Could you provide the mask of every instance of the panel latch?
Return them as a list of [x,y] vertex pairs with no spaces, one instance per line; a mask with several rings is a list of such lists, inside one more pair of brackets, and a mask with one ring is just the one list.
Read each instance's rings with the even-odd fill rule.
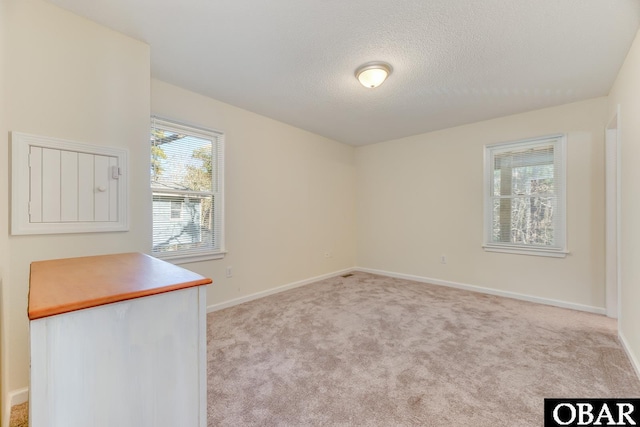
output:
[[117,166],[112,166],[112,179],[119,179],[121,172],[120,168]]

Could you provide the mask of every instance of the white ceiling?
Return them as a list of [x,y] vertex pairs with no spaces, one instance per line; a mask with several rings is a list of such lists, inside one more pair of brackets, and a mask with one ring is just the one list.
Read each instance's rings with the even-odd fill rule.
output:
[[[634,0],[255,0],[49,0],[54,4],[150,44],[152,76],[225,102],[351,145],[367,144],[599,96],[607,95],[640,24],[640,1]],[[375,89],[364,89],[353,75],[360,64],[375,60],[390,62],[394,70],[387,82]]]

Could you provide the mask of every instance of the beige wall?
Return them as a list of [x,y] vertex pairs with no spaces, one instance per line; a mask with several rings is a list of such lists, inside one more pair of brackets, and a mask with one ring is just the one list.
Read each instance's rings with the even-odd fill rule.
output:
[[638,308],[640,302],[640,227],[637,222],[640,217],[640,194],[638,190],[640,181],[640,110],[640,33],[638,33],[609,96],[608,120],[614,116],[617,106],[620,105],[619,128],[621,143],[621,243],[620,259],[621,263],[621,313],[619,326],[621,335],[626,342],[635,362],[636,369],[640,369],[640,312]]
[[[5,0],[6,8],[2,24],[7,40],[3,81],[7,106],[0,135],[0,199],[3,207],[0,214],[0,258],[4,303],[1,320],[6,333],[4,347],[6,355],[2,368],[2,378],[6,383],[4,393],[28,386],[29,355],[27,305],[29,266],[32,261],[37,260],[129,251],[146,251],[150,244],[151,234],[148,218],[151,211],[148,177],[148,119],[150,112],[150,55],[148,46],[73,15],[40,0]],[[7,130],[49,136],[98,145],[125,147],[129,149],[130,217],[130,232],[31,236],[10,236],[7,217],[9,140]]]
[[[599,98],[578,103],[521,114],[358,148],[356,152],[357,173],[358,215],[357,266],[362,267],[419,276],[600,308],[604,308],[604,186],[603,133],[607,98]],[[483,145],[493,143],[510,141],[546,135],[565,132],[568,136],[567,213],[569,254],[565,259],[485,252],[481,246],[483,242]],[[441,254],[446,254],[447,264],[440,264]]]
[[6,375],[4,375],[4,369],[6,354],[5,335],[6,323],[3,316],[5,311],[3,277],[6,270],[8,249],[8,237],[6,231],[8,224],[8,176],[9,172],[8,163],[8,156],[4,155],[7,151],[6,147],[7,143],[6,139],[7,132],[5,112],[5,82],[4,78],[5,68],[5,35],[6,23],[5,0],[0,0],[0,154],[0,197],[0,426],[4,419],[5,403],[4,398],[7,388],[6,381]]
[[[272,288],[351,267],[355,264],[355,187],[354,148],[156,80],[152,80],[152,113],[175,120],[189,122],[225,132],[226,145],[225,185],[226,189],[226,245],[228,253],[224,260],[188,264],[184,266],[214,279],[214,285],[208,288],[208,304],[213,305],[268,290]],[[226,266],[232,266],[233,278],[225,278]],[[325,251],[333,255],[329,258],[324,257]]]

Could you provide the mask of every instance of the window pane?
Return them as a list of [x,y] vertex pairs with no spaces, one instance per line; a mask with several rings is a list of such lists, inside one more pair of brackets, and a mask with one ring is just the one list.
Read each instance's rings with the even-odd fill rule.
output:
[[556,209],[556,197],[531,196],[531,197],[496,198],[493,203],[492,234],[492,242],[497,243],[528,244],[526,245],[549,246],[554,245],[554,216]]
[[[160,252],[201,249],[212,249],[216,247],[213,235],[213,217],[214,197],[209,195],[203,196],[168,194],[161,194],[153,193],[153,252]],[[175,209],[179,205],[181,209],[178,221],[174,216]]]
[[202,191],[212,191],[213,164],[212,141],[207,139],[189,135],[181,135],[157,128],[152,131],[151,140],[151,183],[153,189],[167,189]]
[[493,188],[492,195],[497,196],[504,195],[526,195],[548,193],[554,193],[554,152],[553,145],[517,151],[510,151],[496,154],[494,158]]

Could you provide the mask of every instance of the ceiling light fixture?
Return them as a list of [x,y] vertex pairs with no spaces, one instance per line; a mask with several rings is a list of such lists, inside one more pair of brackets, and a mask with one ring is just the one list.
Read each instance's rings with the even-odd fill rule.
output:
[[392,68],[389,64],[382,62],[369,62],[359,67],[355,72],[356,77],[362,85],[368,88],[374,88],[380,86],[392,72]]

